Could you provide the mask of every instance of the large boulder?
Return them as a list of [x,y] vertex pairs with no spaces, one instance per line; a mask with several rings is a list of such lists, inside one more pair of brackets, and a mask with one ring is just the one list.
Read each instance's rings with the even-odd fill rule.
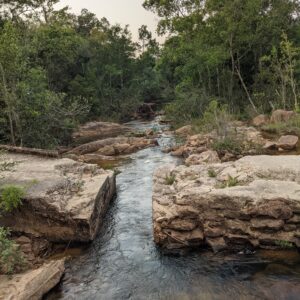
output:
[[86,143],[97,140],[104,139],[111,137],[115,137],[130,132],[131,130],[129,127],[115,123],[107,122],[100,122],[96,121],[94,122],[90,122],[83,125],[79,127],[79,128],[73,135],[73,139],[75,143],[75,144],[79,144]]
[[185,164],[189,166],[192,165],[199,165],[205,163],[216,163],[221,162],[219,158],[218,153],[215,151],[210,150],[203,152],[200,154],[194,154],[190,156],[186,159]]
[[87,242],[94,239],[99,229],[105,213],[115,193],[115,174],[111,171],[104,171],[95,165],[91,165],[80,163],[67,159],[49,159],[28,155],[6,154],[5,159],[10,162],[11,168],[1,173],[0,186],[13,184],[24,187],[25,195],[22,200],[22,205],[12,213],[4,215],[0,217],[0,226],[10,227],[13,231],[44,238],[51,242],[68,242],[72,241]]
[[252,124],[256,127],[260,127],[268,124],[270,120],[269,116],[262,114],[257,116],[252,120]]
[[276,110],[272,113],[271,118],[271,123],[276,123],[285,122],[287,121],[296,115],[297,114],[293,111],[280,110]]
[[296,148],[298,143],[299,139],[297,136],[289,135],[280,137],[277,143],[277,147],[280,149],[287,150],[292,150]]
[[180,128],[175,131],[176,134],[182,136],[187,136],[192,134],[193,130],[192,126],[191,125],[187,125],[185,126]]
[[45,264],[41,267],[37,269],[29,271],[28,272],[10,277],[11,276],[0,276],[0,299],[23,300],[37,300],[41,299],[47,293],[59,283],[64,272],[65,271],[64,260],[59,260],[57,261],[51,261]]
[[[295,246],[300,248],[300,156],[252,156],[243,158],[235,162],[197,165],[188,167],[184,166],[167,166],[159,168],[154,174],[153,205],[154,238],[156,243],[166,249],[170,250],[194,247],[210,246],[214,251],[226,249],[239,250],[250,248],[261,248],[272,249]],[[167,179],[171,176],[175,179],[171,182]],[[211,176],[212,171],[215,176]]]

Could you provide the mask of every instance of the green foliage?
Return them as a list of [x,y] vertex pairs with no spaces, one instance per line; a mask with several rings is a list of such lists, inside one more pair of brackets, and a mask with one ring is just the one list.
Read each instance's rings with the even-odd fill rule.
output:
[[22,204],[21,200],[25,193],[23,188],[21,187],[11,185],[9,186],[5,186],[1,188],[0,207],[0,211],[9,212],[17,208]]
[[198,1],[191,0],[183,1],[144,0],[144,7],[158,14],[160,21],[158,28],[161,33],[171,33],[162,50],[157,66],[163,81],[168,100],[173,102],[168,107],[168,111],[173,120],[183,123],[189,122],[194,118],[200,118],[211,99],[218,99],[236,113],[242,115],[250,115],[250,108],[256,115],[260,111],[270,111],[275,108],[295,108],[298,103],[298,97],[300,69],[299,58],[299,17],[300,7],[298,1],[292,0],[266,1],[254,0],[218,1],[214,0]]
[[202,118],[196,122],[194,126],[198,132],[199,131],[208,133],[215,130],[218,136],[222,138],[226,138],[231,132],[230,128],[230,124],[234,117],[229,113],[227,105],[220,105],[216,100],[212,100],[209,104],[204,113]]
[[166,185],[173,185],[175,183],[176,179],[176,178],[175,174],[168,174],[170,175],[166,175],[165,180]]
[[0,227],[0,273],[5,274],[12,274],[22,270],[23,269],[25,265],[25,261],[20,250],[18,245],[13,241],[9,239],[10,234],[9,230],[6,229],[2,227]]
[[222,189],[227,188],[234,187],[238,185],[239,185],[240,181],[239,183],[238,177],[233,177],[229,175],[229,178],[219,186],[217,187]]
[[227,137],[223,139],[217,140],[213,142],[212,147],[214,150],[218,152],[227,151],[234,154],[238,155],[243,153],[244,147],[243,142],[237,139],[238,138],[227,136],[229,137]]
[[281,240],[279,240],[275,242],[276,246],[277,246],[283,249],[293,249],[295,247],[293,243],[287,241]]
[[[92,119],[113,120],[127,120],[132,116],[141,102],[159,99],[161,87],[156,69],[156,59],[159,54],[159,46],[145,26],[140,29],[140,40],[141,46],[133,42],[128,26],[112,25],[104,18],[100,20],[92,13],[85,9],[76,17],[66,8],[57,11],[53,6],[59,0],[43,1],[5,1],[1,10],[0,35],[0,141],[16,145],[43,148],[54,148],[62,144],[67,145],[71,143],[72,133],[79,123]],[[142,47],[143,51],[137,56]]]
[[211,178],[216,178],[217,177],[217,173],[214,169],[210,168],[209,170],[208,168],[208,176]]

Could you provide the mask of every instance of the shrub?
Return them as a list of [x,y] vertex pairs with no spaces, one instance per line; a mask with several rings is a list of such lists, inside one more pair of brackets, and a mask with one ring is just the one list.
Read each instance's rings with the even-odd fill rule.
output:
[[22,204],[21,198],[24,196],[24,189],[21,187],[10,185],[12,186],[6,186],[2,188],[0,200],[0,211],[9,212],[18,207]]
[[226,138],[214,141],[212,145],[212,148],[216,151],[218,152],[223,151],[227,151],[234,154],[238,155],[242,153],[244,149],[243,142],[238,139],[234,137],[226,137]]
[[211,168],[208,170],[208,176],[211,178],[216,178],[217,176],[217,174],[215,170]]
[[233,117],[230,113],[227,105],[220,105],[218,101],[214,100],[209,103],[209,104],[204,113],[201,119],[194,122],[194,126],[197,131],[209,133],[215,130],[219,137],[224,138],[231,134],[232,129],[230,125],[231,121],[233,121]]
[[169,174],[171,175],[167,175],[165,179],[165,181],[167,185],[173,185],[176,179],[176,176],[173,174]]
[[274,243],[279,247],[283,249],[290,249],[294,248],[294,247],[293,243],[287,241],[279,240]]
[[0,227],[0,272],[4,274],[12,274],[22,270],[23,269],[25,265],[25,261],[20,250],[18,245],[13,241],[8,238],[10,234],[9,230],[2,227]]

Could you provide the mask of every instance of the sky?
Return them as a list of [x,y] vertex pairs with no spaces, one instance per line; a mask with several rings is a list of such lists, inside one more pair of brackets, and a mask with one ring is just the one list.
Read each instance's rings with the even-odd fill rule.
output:
[[[85,8],[92,12],[96,14],[99,19],[105,17],[113,24],[117,23],[123,26],[129,24],[133,37],[134,41],[138,41],[138,28],[142,25],[147,25],[149,29],[153,32],[154,36],[157,37],[156,33],[156,28],[158,21],[158,17],[154,14],[150,12],[145,10],[142,6],[143,0],[61,0],[59,6],[60,7],[69,6],[74,13],[79,14],[82,9]],[[162,42],[162,38],[158,38],[159,41]]]

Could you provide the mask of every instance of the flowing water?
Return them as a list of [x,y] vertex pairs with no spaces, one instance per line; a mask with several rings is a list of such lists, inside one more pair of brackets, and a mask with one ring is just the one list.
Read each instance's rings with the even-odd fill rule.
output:
[[[169,256],[162,254],[153,242],[152,229],[152,175],[154,170],[161,165],[171,163],[177,163],[175,158],[161,152],[160,146],[143,150],[131,156],[131,160],[119,168],[123,172],[117,176],[117,197],[112,204],[100,233],[94,243],[77,255],[67,263],[66,274],[61,284],[45,298],[50,299],[134,299],[138,300],[149,299],[300,299],[300,255],[295,252],[260,252],[253,255],[214,255],[208,251],[197,251],[181,257]],[[131,126],[141,129],[149,128],[160,125],[154,122],[148,123],[133,122]],[[169,143],[171,138],[167,136],[162,136],[159,141],[161,146]]]

